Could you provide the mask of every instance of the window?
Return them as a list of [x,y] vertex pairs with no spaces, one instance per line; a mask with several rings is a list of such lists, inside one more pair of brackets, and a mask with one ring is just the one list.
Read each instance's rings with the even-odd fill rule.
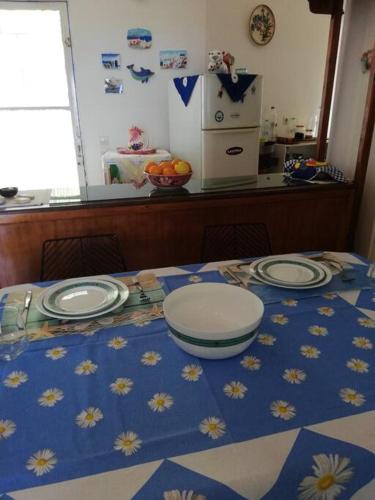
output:
[[62,187],[77,188],[83,183],[84,175],[77,116],[74,95],[74,83],[67,17],[67,8],[65,3],[9,2],[0,2],[0,172],[0,186],[15,185],[22,189],[37,189]]

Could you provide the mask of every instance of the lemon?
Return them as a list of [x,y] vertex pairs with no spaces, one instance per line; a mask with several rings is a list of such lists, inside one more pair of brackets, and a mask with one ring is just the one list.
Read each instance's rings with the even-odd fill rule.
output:
[[183,161],[179,161],[174,167],[176,173],[181,174],[185,174],[190,173],[191,169],[189,163]]

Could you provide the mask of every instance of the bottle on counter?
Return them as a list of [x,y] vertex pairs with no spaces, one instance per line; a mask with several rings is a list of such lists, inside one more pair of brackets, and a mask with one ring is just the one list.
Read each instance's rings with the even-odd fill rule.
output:
[[270,139],[272,142],[276,142],[277,137],[277,133],[278,117],[277,112],[275,106],[271,106],[270,119]]
[[296,121],[297,121],[295,117],[291,117],[289,118],[288,119],[288,132],[287,137],[291,139],[293,139],[295,138],[296,128]]
[[276,142],[277,134],[277,124],[278,120],[276,108],[272,106],[266,111],[265,116],[265,118],[263,124],[264,128],[268,130],[265,130],[265,134],[262,133],[262,136],[265,135],[267,136],[267,140],[262,142]]
[[263,144],[264,143],[270,142],[271,133],[271,129],[269,120],[267,119],[265,119],[262,124],[261,131],[261,136],[260,140]]

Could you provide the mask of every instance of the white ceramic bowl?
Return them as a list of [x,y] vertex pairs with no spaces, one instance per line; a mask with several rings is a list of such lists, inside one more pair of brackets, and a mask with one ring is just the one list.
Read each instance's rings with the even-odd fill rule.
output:
[[163,307],[165,317],[173,339],[181,349],[195,356],[208,359],[223,359],[237,355],[246,349],[253,341],[257,334],[257,329],[262,319],[264,311],[263,303],[255,294],[242,288],[228,284],[214,283],[199,283],[182,287],[170,293],[164,301]]

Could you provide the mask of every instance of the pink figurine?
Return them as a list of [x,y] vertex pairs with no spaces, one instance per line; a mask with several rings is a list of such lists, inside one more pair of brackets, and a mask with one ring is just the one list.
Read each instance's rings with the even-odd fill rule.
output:
[[129,136],[128,149],[134,151],[138,151],[143,149],[144,147],[143,135],[144,131],[138,127],[134,126],[129,129]]

